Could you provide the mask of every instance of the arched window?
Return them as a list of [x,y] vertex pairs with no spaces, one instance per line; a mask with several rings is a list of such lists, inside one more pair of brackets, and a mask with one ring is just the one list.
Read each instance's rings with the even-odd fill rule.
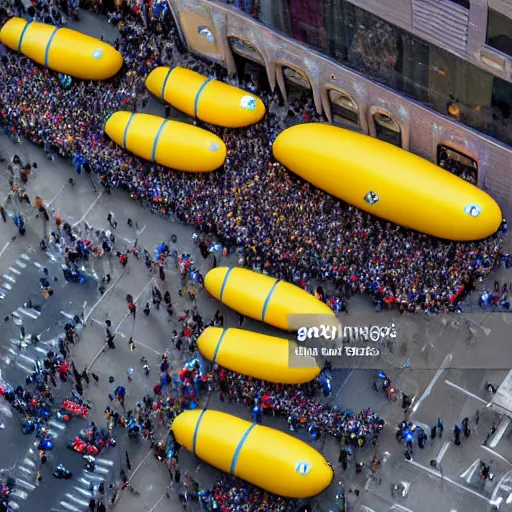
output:
[[351,125],[357,125],[359,128],[359,110],[357,105],[353,99],[348,94],[341,91],[330,89],[329,92],[329,100],[331,107],[332,118],[334,123],[344,125],[348,124]]
[[299,86],[300,87],[309,90],[311,89],[311,85],[306,75],[299,72],[287,66],[283,66],[283,73],[285,80]]
[[439,166],[465,180],[475,185],[478,185],[478,164],[476,160],[460,151],[454,149],[449,146],[439,143],[437,151],[437,162]]
[[376,112],[373,117],[375,123],[376,137],[379,139],[399,147],[402,147],[402,135],[400,126],[397,121],[387,114],[380,112]]
[[265,64],[263,57],[257,48],[253,45],[247,41],[243,39],[236,36],[229,36],[228,38],[232,51],[236,54],[242,57],[250,60],[264,66]]

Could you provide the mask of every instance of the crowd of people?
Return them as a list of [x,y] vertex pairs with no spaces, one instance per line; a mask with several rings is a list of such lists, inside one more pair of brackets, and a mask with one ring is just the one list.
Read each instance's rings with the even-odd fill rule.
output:
[[[369,293],[385,307],[396,307],[403,310],[437,313],[454,310],[457,302],[501,261],[502,232],[478,242],[462,243],[440,241],[375,218],[327,195],[299,179],[273,160],[271,146],[283,124],[274,112],[279,97],[259,90],[268,112],[262,123],[243,129],[221,131],[214,127],[208,127],[224,138],[229,153],[223,169],[205,176],[176,173],[132,156],[102,135],[105,116],[119,109],[136,110],[150,101],[143,79],[156,66],[183,62],[183,58],[176,49],[179,45],[176,27],[172,27],[167,37],[157,30],[150,33],[138,17],[121,10],[116,13],[121,38],[114,44],[124,56],[124,65],[120,74],[109,81],[100,83],[76,81],[68,87],[62,84],[56,74],[39,66],[23,56],[9,51],[1,58],[0,75],[3,85],[0,95],[0,117],[5,132],[14,139],[23,136],[44,147],[49,153],[82,159],[101,176],[103,184],[123,188],[134,198],[151,205],[154,209],[218,236],[230,251],[239,250],[241,264],[306,287],[313,281],[333,282],[332,295],[346,298],[356,293]],[[227,78],[222,68],[188,56],[185,64],[202,73],[220,79]]]

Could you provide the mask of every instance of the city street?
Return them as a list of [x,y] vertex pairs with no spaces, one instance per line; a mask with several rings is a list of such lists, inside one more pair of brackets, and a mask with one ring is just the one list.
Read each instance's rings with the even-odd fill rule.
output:
[[[363,327],[396,325],[397,337],[393,344],[365,342],[363,346],[377,346],[380,357],[333,359],[332,394],[321,402],[356,412],[370,407],[387,422],[376,449],[368,447],[356,452],[356,460],[369,464],[374,454],[383,462],[378,485],[367,473],[356,474],[352,463],[345,472],[339,463],[340,443],[331,437],[315,443],[335,469],[336,475],[330,489],[314,500],[317,511],[334,511],[338,481],[344,481],[351,512],[464,512],[490,509],[490,502],[503,497],[501,512],[512,511],[512,470],[510,420],[499,416],[486,406],[492,398],[485,386],[490,382],[498,386],[512,367],[512,352],[508,349],[512,314],[479,311],[472,297],[463,314],[446,316],[404,315],[387,311],[376,314],[369,297],[356,296],[349,303],[349,314],[339,317],[344,326]],[[130,255],[127,267],[122,268],[114,254],[90,262],[89,277],[84,285],[64,281],[61,255],[54,250],[42,251],[39,244],[44,233],[56,229],[53,219],[47,224],[26,206],[27,234],[21,237],[11,219],[4,223],[0,236],[0,308],[0,374],[5,383],[22,384],[48,350],[57,348],[66,323],[77,313],[86,322],[70,354],[79,372],[86,368],[99,378],[85,387],[84,396],[93,403],[89,418],[101,429],[105,426],[104,409],[109,406],[122,413],[121,406],[107,397],[119,385],[125,386],[128,411],[146,394],[153,394],[162,354],[167,350],[174,375],[191,356],[184,347],[179,353],[171,342],[173,329],[178,329],[177,315],[169,317],[164,307],[145,316],[141,310],[151,299],[152,286],[169,291],[176,314],[192,308],[189,298],[178,296],[179,270],[169,264],[164,282],[148,271],[143,260]],[[165,495],[170,482],[167,468],[156,460],[147,440],[131,441],[122,429],[116,429],[117,447],[101,452],[94,474],[85,471],[81,456],[64,448],[90,420],[73,418],[69,425],[54,417],[49,422],[55,446],[42,469],[33,437],[21,433],[21,416],[0,397],[0,436],[3,446],[0,468],[11,468],[19,484],[12,501],[20,511],[82,512],[88,508],[92,484],[119,482],[119,470],[125,463],[125,452],[129,453],[132,469],[128,476],[139,497],[123,490],[114,506],[118,512],[183,510],[174,487]],[[69,163],[59,158],[50,162],[44,153],[24,140],[16,145],[2,135],[0,139],[0,153],[9,159],[17,153],[24,162],[38,162],[26,188],[31,201],[39,194],[49,210],[55,209],[70,226],[84,227],[86,221],[92,228],[114,231],[118,251],[125,251],[136,243],[151,254],[162,241],[179,251],[190,253],[203,275],[212,267],[211,258],[203,259],[192,239],[193,229],[151,213],[118,189],[107,195],[94,174],[77,176]],[[371,388],[379,370],[384,370],[395,386],[414,400],[410,420],[429,433],[440,417],[445,426],[443,437],[429,440],[423,450],[415,446],[411,461],[404,459],[405,446],[395,439],[395,427],[405,418],[400,400],[390,402],[383,392]],[[220,473],[184,450],[180,455],[181,468],[189,469],[202,488],[211,487]],[[220,308],[226,327],[238,326],[238,315],[201,290],[197,298],[198,309],[207,322]],[[86,13],[76,27],[97,36],[115,37],[115,28]],[[251,420],[250,408],[219,401],[215,393],[207,405]],[[452,429],[468,416],[472,433],[456,447]],[[247,318],[243,328],[283,337],[283,332]],[[60,462],[74,473],[73,480],[55,480],[50,473]],[[0,192],[3,202],[9,192],[6,162],[0,165]],[[478,474],[480,460],[490,464],[496,478],[482,483]],[[412,485],[406,498],[392,497],[391,486],[402,481]],[[112,320],[116,349],[105,347],[105,319]],[[285,418],[264,417],[265,424],[290,433]],[[71,397],[71,384],[61,382],[55,392],[57,402]],[[40,279],[46,275],[55,293],[46,300],[41,293]],[[100,295],[97,283],[108,273],[112,278],[105,293]],[[502,268],[483,285],[491,287],[493,279],[512,280]],[[136,317],[129,314],[126,297],[130,293],[138,307]],[[163,113],[162,105],[152,100],[147,111]],[[238,259],[218,257],[219,265],[236,265]],[[114,213],[119,225],[113,230],[107,219],[108,212]],[[144,376],[141,357],[148,358],[150,374]],[[167,433],[161,427],[155,432],[158,440]],[[136,349],[130,352],[128,341],[133,336]],[[303,430],[296,436],[311,443]],[[41,483],[35,477],[37,468],[43,473]],[[133,369],[133,382],[128,382],[128,370]],[[494,424],[496,433],[488,435]],[[32,343],[33,334],[40,340]]]

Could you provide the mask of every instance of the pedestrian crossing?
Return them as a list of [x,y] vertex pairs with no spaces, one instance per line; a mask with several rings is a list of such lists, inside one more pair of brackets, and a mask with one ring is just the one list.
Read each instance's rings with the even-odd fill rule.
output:
[[72,489],[68,489],[64,496],[57,505],[52,508],[50,512],[81,512],[89,506],[90,499],[97,495],[100,484],[105,483],[109,480],[109,474],[114,465],[113,461],[105,458],[97,457],[95,461],[96,466],[94,472],[89,472],[84,469],[77,477],[73,477],[74,484]]

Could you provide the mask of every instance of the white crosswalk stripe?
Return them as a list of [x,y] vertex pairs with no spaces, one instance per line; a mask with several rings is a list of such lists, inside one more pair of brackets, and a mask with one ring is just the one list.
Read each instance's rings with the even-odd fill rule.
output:
[[47,354],[48,350],[46,350],[41,347],[35,347],[35,349],[36,351],[45,355]]
[[10,291],[11,289],[12,291],[12,286],[8,283],[2,283],[2,288],[3,288]]
[[23,464],[25,464],[29,466],[35,467],[36,466],[35,462],[27,457],[23,460]]
[[28,356],[24,354],[19,354],[19,357],[33,364],[35,364],[36,361]]
[[59,432],[56,431],[52,429],[49,429],[47,433],[51,435],[53,439],[55,439],[59,437]]
[[110,460],[101,458],[96,458],[96,463],[101,465],[108,466],[113,466],[114,464],[114,462]]
[[31,259],[28,255],[24,254],[21,254],[20,257],[26,261],[30,261]]
[[75,486],[74,489],[75,489],[81,494],[89,498],[91,497],[91,493],[90,491],[86,491],[83,489]]
[[42,313],[32,308],[18,307],[16,311],[20,313],[33,319],[38,319],[41,314]]
[[34,370],[32,369],[30,369],[25,366],[18,361],[15,362],[16,366],[17,366],[25,371],[30,374],[33,373]]
[[12,493],[12,495],[16,496],[23,500],[25,500],[26,499],[28,495],[27,492],[23,491],[20,489],[15,489]]
[[16,266],[17,264],[20,268],[24,269],[28,266],[27,265],[19,260],[16,260]]
[[12,500],[9,502],[9,506],[14,510],[17,510],[21,507],[15,502],[17,501]]
[[21,272],[18,270],[12,267],[9,267],[9,270],[14,273],[18,275],[21,275]]
[[11,276],[8,274],[3,274],[3,277],[9,281],[13,283],[16,283],[16,279]]
[[60,430],[64,430],[66,427],[66,425],[59,422],[53,419],[52,419],[47,423],[50,425],[59,429]]
[[19,468],[18,469],[24,472],[25,473],[30,474],[30,475],[34,472],[30,469],[28,469],[21,465],[17,467]]
[[23,487],[30,491],[34,490],[36,487],[35,485],[31,484],[20,478],[17,478],[16,480],[16,484],[19,486]]
[[66,493],[65,496],[71,500],[79,504],[79,505],[87,507],[89,504],[90,503],[83,500],[81,500],[73,496],[72,494]]
[[98,468],[98,465],[95,469],[95,471],[96,471],[103,474],[108,474],[109,472],[110,471],[106,468],[99,466]]
[[12,413],[11,409],[7,406],[0,403],[0,411],[4,417],[8,417],[8,418],[12,417]]
[[71,511],[72,512],[80,512],[80,509],[75,508],[77,507],[72,506],[66,502],[62,501],[58,504],[64,508]]

